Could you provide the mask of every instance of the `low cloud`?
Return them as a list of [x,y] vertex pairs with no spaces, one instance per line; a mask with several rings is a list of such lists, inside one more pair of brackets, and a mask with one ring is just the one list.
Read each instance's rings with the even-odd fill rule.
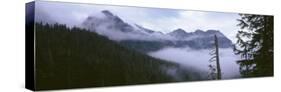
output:
[[[208,52],[212,51],[208,49],[200,50],[194,50],[187,48],[164,48],[164,49],[154,52],[150,52],[149,55],[153,57],[174,62],[186,67],[191,67],[195,69],[193,70],[197,70],[198,69],[202,71],[209,72],[209,70],[208,65],[210,64],[209,60],[211,57]],[[234,54],[231,48],[226,48],[228,49],[220,49],[220,59],[222,74],[222,78],[227,79],[231,78],[235,78],[240,77],[239,69],[239,65],[235,63],[237,62],[236,61],[240,59],[240,57]],[[209,75],[207,74],[203,75],[205,76]]]

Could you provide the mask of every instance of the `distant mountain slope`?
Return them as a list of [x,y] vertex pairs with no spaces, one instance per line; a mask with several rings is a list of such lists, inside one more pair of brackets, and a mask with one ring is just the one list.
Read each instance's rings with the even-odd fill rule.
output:
[[200,76],[193,72],[196,70],[190,70],[180,69],[180,66],[177,64],[153,58],[144,54],[131,50],[121,46],[117,43],[95,33],[77,28],[68,28],[64,25],[60,25],[56,24],[52,25],[36,23],[36,90],[51,89],[73,88],[82,87],[89,87],[110,86],[121,85],[134,84],[157,83],[180,81],[174,79],[172,75],[168,75],[167,70],[171,69],[176,70],[176,75],[181,78],[181,81],[195,80],[199,80]]
[[214,35],[218,36],[219,43],[219,47],[222,48],[228,48],[232,47],[232,42],[218,30],[206,30],[208,31],[197,30],[194,32],[187,32],[184,30],[180,28],[166,34],[149,29],[141,26],[137,24],[132,24],[132,25],[125,22],[120,18],[116,15],[107,10],[103,10],[99,16],[95,15],[90,15],[83,23],[83,27],[89,30],[94,31],[100,35],[106,36],[110,39],[121,43],[125,46],[131,48],[133,48],[139,51],[146,52],[156,51],[163,48],[164,47],[189,47],[193,49],[205,49],[212,48],[213,46]]

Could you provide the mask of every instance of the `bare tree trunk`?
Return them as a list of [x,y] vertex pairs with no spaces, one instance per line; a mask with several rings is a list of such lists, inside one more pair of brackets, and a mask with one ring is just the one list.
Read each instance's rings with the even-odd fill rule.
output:
[[216,34],[214,37],[215,37],[215,49],[216,59],[217,73],[217,79],[221,79],[221,72],[219,58],[219,53],[218,42]]

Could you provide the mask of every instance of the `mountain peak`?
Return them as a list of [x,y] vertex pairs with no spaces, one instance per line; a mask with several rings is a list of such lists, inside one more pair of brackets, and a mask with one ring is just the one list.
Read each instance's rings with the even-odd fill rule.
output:
[[177,29],[169,33],[168,34],[177,38],[183,38],[188,36],[188,33],[184,30],[180,28]]
[[221,31],[218,30],[208,30],[205,32],[210,33],[216,33]]
[[172,32],[174,32],[184,34],[186,34],[185,30],[184,30],[180,28],[177,29]]
[[198,29],[193,33],[204,33],[204,31],[199,29]]
[[169,33],[171,35],[177,35],[181,34],[184,35],[188,33],[184,30],[180,28],[177,29]]
[[120,18],[116,15],[115,15],[111,12],[108,10],[103,10],[100,12],[104,15],[103,17],[99,17],[99,15],[90,15],[83,23],[84,27],[90,30],[94,30],[98,32],[99,34],[108,35],[110,35],[104,32],[108,32],[108,30],[114,31],[127,32],[133,31],[135,29],[132,26],[125,22]]
[[112,13],[108,10],[103,10],[102,13],[107,16],[114,16],[113,13]]

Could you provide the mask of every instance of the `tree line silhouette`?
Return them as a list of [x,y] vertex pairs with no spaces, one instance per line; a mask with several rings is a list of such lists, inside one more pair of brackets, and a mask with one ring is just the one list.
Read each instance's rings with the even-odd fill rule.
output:
[[35,23],[36,33],[36,44],[35,48],[36,58],[36,89],[40,90],[49,89],[75,88],[80,87],[89,87],[112,86],[118,85],[139,84],[153,83],[170,82],[174,81],[172,77],[167,75],[165,70],[161,69],[161,67],[178,67],[178,65],[170,62],[157,59],[151,57],[135,51],[130,50],[108,39],[93,32],[75,27],[69,29],[66,25],[56,24],[51,25],[49,24]]

